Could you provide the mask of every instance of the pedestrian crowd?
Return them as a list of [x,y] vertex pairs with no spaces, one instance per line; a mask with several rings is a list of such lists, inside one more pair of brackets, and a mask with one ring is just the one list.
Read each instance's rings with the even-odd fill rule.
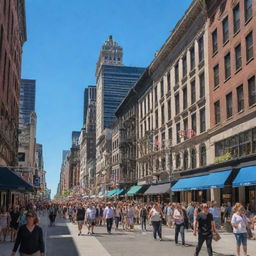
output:
[[[141,231],[145,232],[149,230],[149,226],[152,226],[153,234],[153,239],[162,241],[162,226],[165,225],[175,230],[174,240],[176,245],[179,245],[179,235],[180,237],[182,246],[186,246],[185,230],[189,229],[193,231],[193,235],[198,235],[198,242],[195,251],[195,256],[199,255],[202,246],[205,241],[207,247],[208,255],[213,255],[212,244],[212,240],[218,241],[221,237],[221,232],[226,231],[233,231],[235,237],[237,256],[243,255],[247,256],[247,239],[255,239],[253,235],[255,220],[254,214],[248,208],[244,208],[240,203],[236,203],[233,207],[230,202],[220,207],[215,201],[201,204],[197,202],[192,202],[188,204],[182,203],[168,203],[162,204],[154,202],[144,203],[129,200],[108,202],[101,200],[95,199],[93,200],[80,201],[72,202],[68,201],[60,203],[56,202],[50,202],[29,204],[25,207],[14,206],[10,208],[8,212],[5,207],[0,210],[0,241],[5,241],[8,235],[11,241],[16,241],[11,256],[14,256],[18,248],[21,256],[33,255],[34,256],[44,256],[44,249],[43,232],[39,225],[39,216],[48,216],[49,220],[49,226],[54,228],[56,216],[58,215],[66,220],[77,224],[78,228],[78,236],[82,235],[84,225],[87,225],[87,235],[95,235],[95,226],[106,226],[108,235],[112,233],[112,225],[116,230],[135,231],[135,225],[140,225]],[[242,245],[243,254],[239,251]]]

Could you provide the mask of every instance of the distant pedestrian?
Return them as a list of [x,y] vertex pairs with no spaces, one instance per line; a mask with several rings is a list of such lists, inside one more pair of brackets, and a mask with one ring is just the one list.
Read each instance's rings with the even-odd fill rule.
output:
[[85,217],[86,213],[85,208],[84,208],[82,203],[77,207],[75,215],[78,226],[78,235],[79,237],[82,233],[82,231],[83,225],[85,221]]
[[173,217],[175,225],[175,243],[177,246],[178,242],[178,237],[179,233],[181,234],[182,244],[184,247],[185,243],[185,235],[184,231],[185,227],[185,220],[184,211],[182,209],[180,204],[178,202],[176,205],[175,211],[174,209]]
[[141,225],[141,227],[142,231],[146,231],[147,230],[146,225],[147,217],[148,213],[147,215],[147,210],[146,206],[143,206],[140,211]]
[[9,227],[10,221],[10,217],[9,213],[4,206],[1,210],[0,208],[0,242],[1,240],[1,236],[3,236],[3,241],[7,240],[6,239],[7,233]]
[[11,255],[14,256],[19,247],[20,256],[43,256],[45,248],[44,249],[43,233],[42,228],[38,226],[39,222],[39,220],[35,212],[33,211],[28,211],[26,215],[26,220],[27,224],[20,227],[17,236],[13,251]]
[[86,211],[87,222],[88,230],[88,234],[94,234],[94,229],[96,222],[96,211],[95,207],[92,206],[92,204],[90,204]]
[[104,219],[106,219],[107,225],[107,231],[110,235],[111,233],[113,223],[114,213],[114,209],[112,207],[110,202],[109,202],[104,210],[103,216],[104,214]]
[[193,235],[197,236],[196,235],[198,230],[198,242],[194,256],[198,256],[199,255],[201,248],[204,242],[206,241],[207,250],[209,256],[213,256],[212,245],[213,232],[216,232],[215,222],[212,215],[209,211],[208,205],[203,203],[202,207],[202,211],[197,215],[194,226],[194,230]]
[[162,233],[161,222],[163,217],[163,213],[161,209],[158,204],[159,203],[155,203],[149,213],[149,217],[151,220],[151,221],[153,228],[153,236],[156,241],[157,237],[157,233],[161,242],[162,240]]

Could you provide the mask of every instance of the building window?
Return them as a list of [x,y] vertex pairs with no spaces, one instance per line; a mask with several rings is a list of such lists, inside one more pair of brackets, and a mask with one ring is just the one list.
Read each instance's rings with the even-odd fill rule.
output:
[[230,94],[226,95],[226,104],[227,118],[230,118],[232,115],[232,93],[228,93]]
[[223,43],[224,45],[227,41],[228,43],[229,37],[229,27],[228,20],[228,16],[222,21],[223,37]]
[[187,87],[184,87],[183,90],[183,109],[184,111],[187,107]]
[[246,53],[247,61],[251,60],[253,57],[253,35],[251,31],[247,36],[246,39]]
[[205,77],[204,73],[205,72],[201,73],[199,77],[200,89],[200,98],[204,97],[205,95]]
[[161,107],[161,120],[162,126],[164,124],[165,120],[165,114],[164,103]]
[[191,104],[195,103],[196,99],[196,90],[195,85],[195,81],[194,79],[191,83]]
[[172,119],[171,118],[171,100],[168,100],[168,104],[167,102],[168,108],[168,120]]
[[158,110],[156,110],[155,113],[155,127],[157,130],[158,126]]
[[218,50],[218,42],[217,33],[217,29],[215,29],[212,33],[212,54],[215,54]]
[[256,87],[255,76],[251,77],[248,81],[248,86],[249,102],[249,106],[251,106],[255,104],[256,104]]
[[229,53],[225,56],[224,60],[225,64],[225,79],[226,79],[230,78],[231,74],[230,58],[230,53]]
[[175,84],[178,84],[179,82],[179,67],[178,63],[176,63],[175,68]]
[[169,128],[168,131],[168,136],[170,145],[172,145],[172,128]]
[[155,106],[157,104],[158,100],[157,89],[157,85],[154,90],[155,98]]
[[201,144],[200,151],[200,166],[206,166],[206,148],[204,144],[202,146]]
[[199,52],[199,63],[204,60],[204,38],[205,37],[201,36],[198,41],[198,45],[199,49],[198,48]]
[[148,113],[150,110],[150,95],[149,93],[147,97],[148,105]]
[[178,152],[176,155],[176,168],[178,169],[180,166],[180,155]]
[[234,34],[236,34],[240,29],[240,7],[238,3],[235,8],[233,10],[233,26]]
[[196,113],[195,113],[191,115],[191,123],[192,129],[195,135],[196,133],[197,128],[196,117]]
[[176,115],[178,115],[180,111],[179,97],[179,93],[175,95],[175,111]]
[[196,168],[197,164],[196,161],[197,163],[196,158],[196,149],[193,148],[191,151],[191,167],[192,169]]
[[214,103],[214,109],[215,113],[214,111],[215,117],[215,124],[216,124],[220,123],[221,119],[220,114],[220,101],[218,101]]
[[184,130],[183,131],[183,135],[185,141],[187,139],[188,129],[188,119],[186,119],[188,118],[184,119],[183,124]]
[[162,140],[162,148],[165,148],[165,132],[163,132],[161,136]]
[[241,44],[240,44],[236,46],[235,49],[235,60],[236,70],[238,70],[242,67],[242,63],[241,50]]
[[201,133],[205,131],[206,129],[205,113],[205,108],[202,108],[200,111],[200,131]]
[[171,75],[169,71],[167,74],[167,79],[168,93],[171,89]]
[[160,83],[161,97],[165,96],[164,95],[164,83],[163,78]]
[[249,21],[252,17],[252,0],[244,0],[245,17],[245,23]]
[[189,151],[185,150],[183,156],[183,169],[186,170],[188,169],[188,152]]
[[195,50],[193,46],[191,49],[190,47],[190,70],[193,70],[195,67]]
[[217,87],[219,84],[219,65],[218,64],[213,68],[214,76],[214,87]]
[[184,78],[187,74],[187,57],[185,54],[182,59],[182,64],[183,76]]
[[180,143],[180,123],[177,123],[176,126],[176,136],[177,144]]
[[237,90],[237,108],[238,112],[242,111],[244,108],[244,100],[243,89],[243,85],[239,85],[241,86],[237,87],[236,92]]

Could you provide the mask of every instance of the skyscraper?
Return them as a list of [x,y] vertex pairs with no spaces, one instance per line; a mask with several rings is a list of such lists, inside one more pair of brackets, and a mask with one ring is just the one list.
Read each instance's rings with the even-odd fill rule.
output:
[[84,91],[84,104],[83,119],[83,126],[85,126],[87,113],[88,107],[88,88],[85,88]]
[[122,48],[113,39],[110,35],[109,38],[102,47],[97,65],[96,73],[97,79],[96,92],[97,96],[96,100],[97,104],[96,109],[96,138],[98,139],[104,129],[110,127],[112,123],[115,119],[115,112],[118,106],[129,90],[135,83],[141,75],[145,69],[144,68],[136,67],[123,66],[122,60],[123,56]]
[[23,79],[21,80],[20,93],[20,101],[19,120],[19,124],[26,124],[30,123],[30,117],[32,112],[35,112],[35,96],[36,86],[36,82],[35,80],[27,79]]

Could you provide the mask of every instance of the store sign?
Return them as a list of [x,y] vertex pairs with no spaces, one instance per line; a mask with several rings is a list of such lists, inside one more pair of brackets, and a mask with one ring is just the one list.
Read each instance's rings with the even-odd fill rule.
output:
[[33,181],[34,186],[39,188],[40,186],[40,177],[38,175],[34,175],[34,183]]

